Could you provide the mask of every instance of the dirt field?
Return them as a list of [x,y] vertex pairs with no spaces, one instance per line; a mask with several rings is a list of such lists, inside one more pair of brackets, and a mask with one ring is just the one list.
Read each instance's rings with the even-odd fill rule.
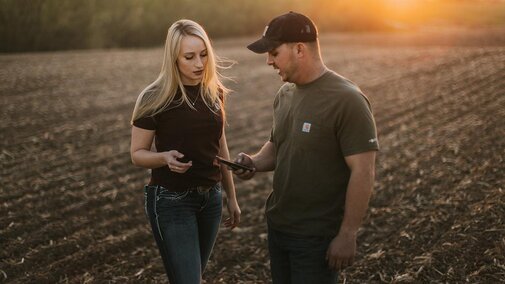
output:
[[[382,148],[377,163],[377,181],[368,216],[359,237],[359,253],[354,267],[343,270],[339,282],[344,283],[463,283],[495,283],[505,281],[505,31],[433,31],[413,35],[391,34],[329,35],[322,38],[323,55],[328,66],[359,84],[372,101]],[[158,75],[162,55],[162,48],[133,50],[81,51],[36,54],[0,55],[0,283],[168,283],[144,214],[142,186],[148,179],[148,171],[132,166],[129,155],[129,121],[134,102],[140,90]],[[251,53],[244,48],[249,39],[215,41],[218,53],[240,63],[224,73],[236,79],[227,84],[236,91],[229,97],[227,133],[231,154],[256,151],[269,136],[273,96],[281,83],[275,72],[264,64],[265,57]],[[271,189],[272,174],[259,174],[256,179],[246,182],[236,181],[243,222],[235,231],[222,229],[205,275],[206,283],[270,283],[263,205]]]

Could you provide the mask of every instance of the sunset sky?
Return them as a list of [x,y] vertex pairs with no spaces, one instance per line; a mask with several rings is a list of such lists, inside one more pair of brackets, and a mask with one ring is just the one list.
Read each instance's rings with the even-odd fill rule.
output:
[[411,24],[442,24],[449,23],[453,24],[472,25],[477,23],[492,24],[500,21],[500,17],[504,12],[505,0],[409,0],[389,0],[369,1],[365,0],[362,2],[376,3],[377,7],[373,7],[376,13],[383,18],[402,23]]
[[78,1],[42,0],[33,5],[27,6],[24,1],[0,1],[0,11],[10,11],[0,15],[1,21],[10,25],[0,25],[0,51],[44,50],[148,46],[157,45],[166,32],[166,27],[176,20],[182,18],[190,18],[204,25],[214,38],[252,35],[272,17],[291,10],[303,13],[314,19],[322,32],[416,31],[420,28],[460,27],[469,28],[505,27],[505,0],[313,0],[309,1],[301,0],[244,0],[240,1],[232,0],[151,0],[147,1],[125,0],[115,0],[103,1],[97,0]]

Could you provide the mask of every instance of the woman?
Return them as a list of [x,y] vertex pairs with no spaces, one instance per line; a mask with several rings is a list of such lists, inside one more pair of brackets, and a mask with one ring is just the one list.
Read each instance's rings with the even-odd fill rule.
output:
[[[145,207],[170,283],[199,283],[214,244],[221,220],[222,204],[221,187],[226,191],[228,212],[230,216],[225,222],[226,226],[233,229],[240,222],[240,211],[236,198],[234,185],[230,171],[224,166],[220,167],[215,159],[216,155],[229,158],[224,129],[224,98],[228,91],[222,84],[215,56],[207,34],[199,24],[189,20],[179,20],[169,28],[165,46],[164,57],[161,71],[157,79],[143,90],[137,99],[132,118],[131,157],[134,165],[152,169],[150,184],[145,187]],[[155,149],[150,149],[154,138]]]

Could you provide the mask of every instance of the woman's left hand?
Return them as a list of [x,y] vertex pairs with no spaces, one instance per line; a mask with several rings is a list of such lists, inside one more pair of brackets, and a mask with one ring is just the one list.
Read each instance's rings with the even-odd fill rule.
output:
[[229,216],[225,221],[225,226],[231,229],[233,229],[239,225],[240,221],[241,210],[240,209],[238,203],[236,199],[232,199],[234,200],[227,200],[227,208],[229,215]]

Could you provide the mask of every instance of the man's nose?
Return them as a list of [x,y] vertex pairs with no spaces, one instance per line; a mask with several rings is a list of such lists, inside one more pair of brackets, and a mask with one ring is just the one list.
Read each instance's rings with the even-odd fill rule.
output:
[[267,65],[273,65],[274,61],[273,62],[273,57],[269,54],[267,55],[267,59],[266,61]]

